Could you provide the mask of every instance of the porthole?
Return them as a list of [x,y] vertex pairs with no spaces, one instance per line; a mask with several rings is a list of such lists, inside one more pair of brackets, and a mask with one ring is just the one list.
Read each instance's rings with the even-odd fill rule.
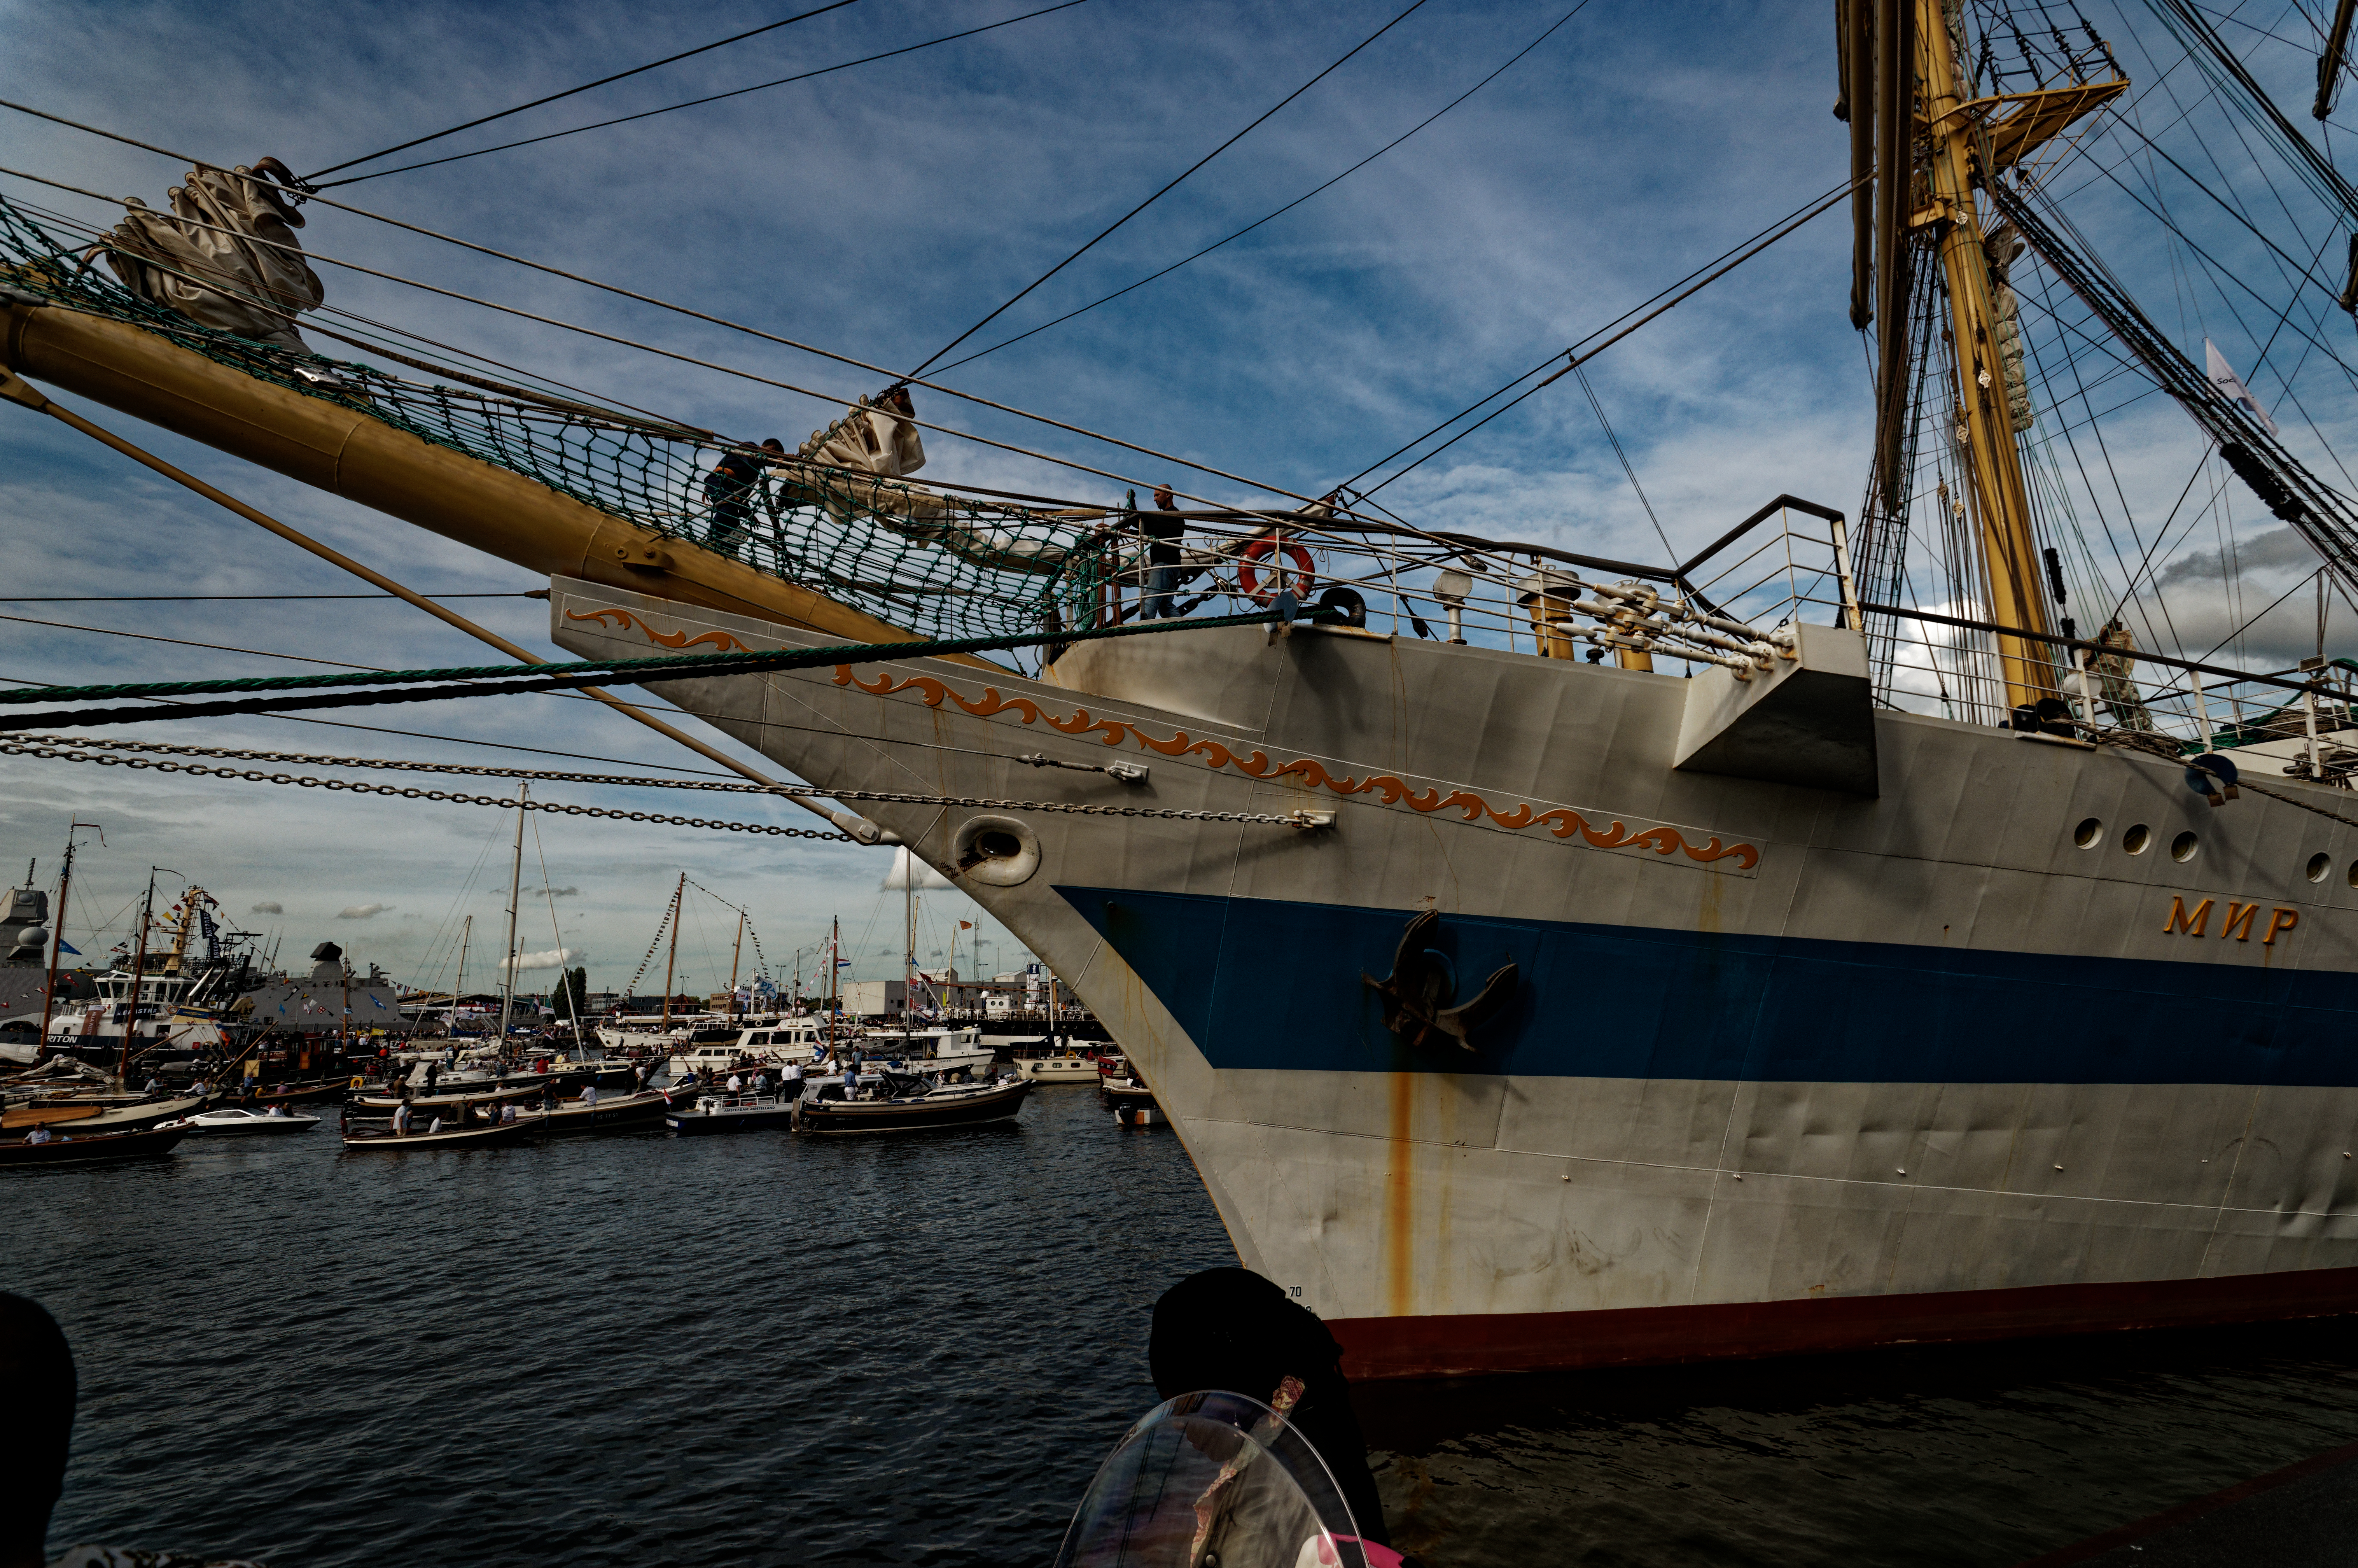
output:
[[2180,862],[2190,861],[2199,850],[2199,837],[2190,830],[2178,835],[2171,843],[2169,852],[2173,860]]
[[2331,856],[2321,852],[2311,857],[2307,865],[2307,877],[2312,883],[2320,883],[2327,880],[2331,868]]
[[2349,867],[2346,874],[2349,884],[2354,889],[2358,889],[2358,860],[2353,860]]
[[2100,819],[2090,817],[2081,822],[2073,830],[2073,841],[2076,847],[2084,849],[2095,848],[2101,842],[2103,836],[2103,824]]
[[2136,824],[2125,831],[2121,841],[2122,847],[2125,852],[2134,855],[2143,854],[2151,843],[2151,830],[2146,824]]

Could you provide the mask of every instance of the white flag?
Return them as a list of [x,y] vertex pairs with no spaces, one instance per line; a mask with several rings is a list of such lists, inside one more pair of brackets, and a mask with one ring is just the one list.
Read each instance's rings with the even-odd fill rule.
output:
[[2211,341],[2206,336],[2205,342],[2209,380],[2224,400],[2247,411],[2266,427],[2271,437],[2280,437],[2277,427]]

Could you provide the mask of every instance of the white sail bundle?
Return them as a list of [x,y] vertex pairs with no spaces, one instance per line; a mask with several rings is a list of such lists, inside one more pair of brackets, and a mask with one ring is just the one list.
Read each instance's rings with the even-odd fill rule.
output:
[[308,354],[312,351],[294,328],[295,314],[318,308],[324,301],[324,286],[303,257],[294,231],[305,222],[273,182],[293,178],[275,158],[264,158],[255,168],[191,168],[181,184],[168,190],[173,215],[156,212],[130,198],[130,211],[98,249],[125,287],[143,298],[205,326]]

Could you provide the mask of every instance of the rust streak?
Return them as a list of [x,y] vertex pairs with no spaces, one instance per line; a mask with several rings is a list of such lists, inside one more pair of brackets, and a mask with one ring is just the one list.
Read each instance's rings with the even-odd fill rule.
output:
[[1405,1071],[1390,1074],[1390,1143],[1386,1181],[1386,1230],[1387,1298],[1391,1316],[1410,1316],[1413,1306],[1414,1144],[1412,1136],[1415,1076]]

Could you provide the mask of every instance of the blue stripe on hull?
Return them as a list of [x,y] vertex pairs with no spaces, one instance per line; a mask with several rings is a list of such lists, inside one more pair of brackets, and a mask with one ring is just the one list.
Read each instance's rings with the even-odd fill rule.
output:
[[2258,941],[2231,962],[2194,963],[1991,951],[1448,915],[1430,946],[1454,961],[1461,1000],[1507,961],[1521,967],[1515,1001],[1473,1036],[1477,1050],[1406,1047],[1382,1028],[1380,1001],[1360,976],[1386,977],[1411,911],[1063,885],[1056,889],[1133,968],[1216,1067],[1355,1072],[1405,1070],[1555,1076],[1833,1082],[2358,1085],[2358,975],[2265,968]]

